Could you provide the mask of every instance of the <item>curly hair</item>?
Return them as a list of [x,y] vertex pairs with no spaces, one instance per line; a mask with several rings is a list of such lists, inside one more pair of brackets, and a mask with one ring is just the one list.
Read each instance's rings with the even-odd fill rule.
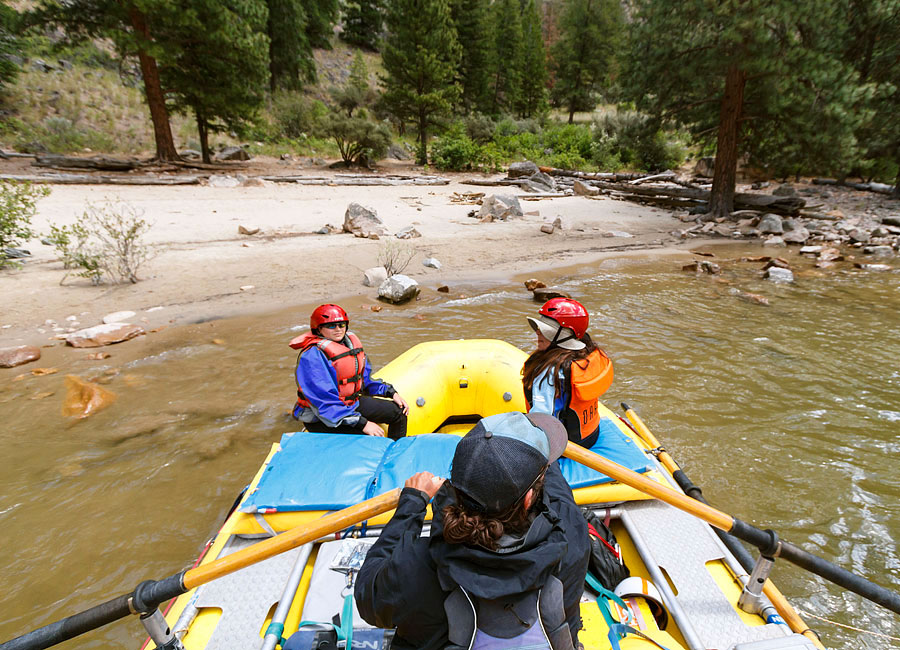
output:
[[455,544],[464,544],[481,546],[489,550],[496,550],[498,540],[505,534],[525,534],[531,523],[531,513],[541,501],[545,475],[541,475],[531,488],[535,495],[530,508],[526,508],[524,496],[503,513],[491,516],[466,508],[457,488],[453,488],[456,494],[456,504],[445,506],[442,512],[444,525],[443,536],[447,542]]

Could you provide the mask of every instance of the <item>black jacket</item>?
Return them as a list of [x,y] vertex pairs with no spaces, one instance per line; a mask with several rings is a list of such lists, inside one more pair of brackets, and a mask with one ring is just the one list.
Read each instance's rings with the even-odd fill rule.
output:
[[430,537],[420,537],[427,503],[425,493],[408,487],[402,491],[396,512],[368,553],[356,581],[355,596],[360,615],[369,623],[384,628],[398,628],[391,648],[442,649],[449,642],[443,601],[458,584],[477,597],[493,599],[542,587],[549,575],[557,576],[563,582],[565,613],[577,648],[577,633],[581,626],[579,607],[590,551],[586,523],[557,464],[553,463],[546,474],[543,502],[538,515],[523,538],[504,539],[499,551],[490,551],[480,547],[448,543],[443,538],[442,508],[454,502],[453,490],[446,484],[435,497],[432,505],[434,513]]

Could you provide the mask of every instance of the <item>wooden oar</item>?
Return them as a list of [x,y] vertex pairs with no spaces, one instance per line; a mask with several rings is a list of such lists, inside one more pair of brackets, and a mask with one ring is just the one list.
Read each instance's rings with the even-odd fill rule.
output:
[[[689,496],[708,505],[699,487],[695,485],[668,452],[662,448],[657,438],[633,409],[622,401],[621,406],[637,434],[647,443],[661,463],[673,476],[677,483]],[[809,628],[793,607],[771,580],[767,579],[763,586],[763,591],[782,618],[793,631],[805,635],[819,650],[826,650],[817,634]],[[753,558],[737,539],[720,530],[716,530],[723,542],[749,574],[753,567]]]
[[709,524],[757,547],[764,556],[771,558],[783,558],[799,566],[894,612],[900,614],[900,595],[852,573],[779,538],[773,530],[762,530],[690,497],[667,486],[663,485],[573,443],[569,442],[563,455],[573,460],[703,520]]
[[148,614],[156,611],[159,605],[196,587],[278,554],[339,531],[395,508],[399,500],[400,488],[391,491],[329,515],[309,524],[302,525],[204,565],[178,573],[160,581],[144,581],[132,592],[0,644],[0,650],[35,650],[49,647],[132,614]]

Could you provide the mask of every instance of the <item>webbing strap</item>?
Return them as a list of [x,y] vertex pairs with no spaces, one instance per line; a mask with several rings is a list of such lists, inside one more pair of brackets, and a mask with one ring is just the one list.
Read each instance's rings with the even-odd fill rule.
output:
[[330,625],[336,632],[338,641],[344,640],[346,643],[345,647],[349,650],[352,646],[353,628],[353,594],[349,593],[345,597],[340,620],[341,623],[339,627],[333,623],[324,623],[313,621],[302,621],[298,624],[298,628],[311,625]]
[[599,609],[607,625],[611,629],[613,625],[621,624],[612,617],[612,613],[607,601],[614,601],[622,610],[626,618],[626,623],[631,624],[635,622],[630,609],[624,601],[618,596],[604,587],[595,576],[588,571],[586,575],[586,581],[591,588],[599,594],[596,600]]
[[629,634],[633,634],[641,638],[650,642],[663,650],[670,650],[641,631],[629,625],[617,623],[610,627],[608,636],[611,646],[611,650],[621,650],[619,642],[620,638],[623,638]]

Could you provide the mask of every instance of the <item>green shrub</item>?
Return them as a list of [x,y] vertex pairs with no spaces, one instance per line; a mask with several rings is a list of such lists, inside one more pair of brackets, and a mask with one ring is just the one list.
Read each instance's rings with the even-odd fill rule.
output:
[[[139,269],[153,254],[153,250],[142,240],[151,225],[142,218],[142,212],[129,203],[108,200],[102,204],[88,204],[86,209],[71,226],[58,226],[51,224],[51,232],[48,239],[57,250],[65,269],[80,269],[76,275],[90,279],[92,284],[99,285],[106,276],[114,283],[137,283]],[[67,271],[60,283],[69,276]]]
[[465,134],[473,141],[480,144],[484,144],[492,140],[496,129],[496,125],[491,117],[480,113],[475,113],[465,118]]
[[389,128],[386,124],[373,122],[367,118],[365,111],[361,110],[356,117],[349,117],[343,114],[333,113],[326,119],[324,128],[326,133],[333,138],[340,151],[342,159],[346,165],[373,162],[384,157],[391,142],[391,133]]
[[279,136],[290,138],[304,138],[308,136],[321,134],[325,119],[328,114],[328,109],[321,101],[311,100],[300,93],[295,91],[280,90],[275,92],[271,101],[271,110]]
[[593,161],[599,166],[605,167],[610,160],[618,160],[621,165],[631,168],[650,171],[676,167],[683,162],[685,154],[684,148],[676,141],[670,141],[668,136],[651,116],[632,110],[620,110],[613,113],[609,113],[595,121],[594,130]]
[[31,228],[31,219],[35,213],[37,201],[50,193],[50,188],[44,185],[36,186],[26,182],[0,182],[0,268],[17,265],[7,257],[5,249],[17,246],[23,241],[31,238],[34,234]]
[[432,147],[431,156],[432,162],[436,168],[446,171],[494,171],[500,169],[507,158],[495,143],[490,142],[480,145],[467,135],[465,126],[458,122],[452,126],[450,130],[436,140]]

